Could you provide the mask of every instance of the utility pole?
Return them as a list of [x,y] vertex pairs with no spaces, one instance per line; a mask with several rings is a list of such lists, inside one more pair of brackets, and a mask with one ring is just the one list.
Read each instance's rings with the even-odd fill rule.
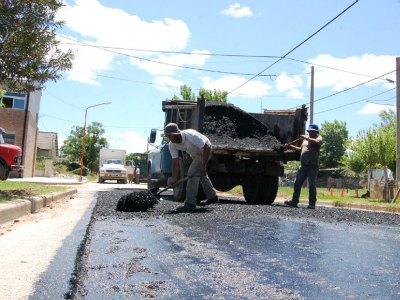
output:
[[399,180],[400,178],[400,57],[397,57],[396,60],[396,121],[397,119],[396,128],[396,183],[397,191],[392,201],[392,203],[394,203],[398,197],[400,192]]
[[313,124],[314,122],[313,118],[314,114],[314,66],[311,66],[311,73],[310,96],[310,124]]

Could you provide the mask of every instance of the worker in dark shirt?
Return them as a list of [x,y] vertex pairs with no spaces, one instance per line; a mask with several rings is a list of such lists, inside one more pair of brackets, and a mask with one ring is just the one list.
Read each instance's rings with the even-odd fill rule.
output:
[[309,204],[307,208],[311,209],[315,209],[317,199],[316,194],[316,183],[319,167],[320,149],[323,141],[321,136],[319,136],[319,130],[318,126],[314,124],[310,124],[307,130],[308,135],[302,135],[303,141],[300,147],[292,145],[285,145],[286,148],[290,147],[296,151],[301,152],[300,161],[301,165],[298,171],[294,185],[294,190],[292,200],[283,202],[287,205],[293,207],[298,207],[301,188],[305,180],[308,178],[309,190]]

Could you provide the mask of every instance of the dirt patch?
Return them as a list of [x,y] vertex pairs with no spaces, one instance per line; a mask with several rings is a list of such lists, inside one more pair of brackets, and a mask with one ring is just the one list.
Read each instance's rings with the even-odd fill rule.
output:
[[5,190],[0,190],[0,197],[12,198],[19,197],[26,197],[33,196],[34,194],[32,189],[30,188],[26,188],[24,189]]
[[203,132],[210,140],[213,145],[218,147],[249,150],[257,150],[278,149],[282,148],[282,144],[265,125],[244,111],[232,105],[227,104],[207,103],[205,109],[203,127]]

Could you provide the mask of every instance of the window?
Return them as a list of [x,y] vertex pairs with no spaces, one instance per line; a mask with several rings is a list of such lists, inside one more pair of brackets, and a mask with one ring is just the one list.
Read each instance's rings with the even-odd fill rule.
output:
[[26,97],[24,94],[18,93],[14,93],[10,92],[5,94],[1,101],[3,107],[17,109],[25,109]]
[[3,138],[5,143],[11,144],[15,144],[15,134],[10,134],[6,133],[8,134],[3,134]]

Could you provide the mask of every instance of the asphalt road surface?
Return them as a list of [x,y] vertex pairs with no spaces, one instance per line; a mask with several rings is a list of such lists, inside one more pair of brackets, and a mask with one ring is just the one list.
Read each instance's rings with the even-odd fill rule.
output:
[[177,213],[176,208],[181,205],[170,200],[168,196],[148,212],[117,212],[115,208],[120,197],[132,191],[118,189],[98,193],[97,200],[84,243],[80,249],[71,287],[71,297],[75,299],[311,299],[400,299],[400,262],[398,254],[400,247],[400,215],[393,214],[320,207],[315,210],[310,210],[303,207],[297,209],[280,206],[246,206],[241,199],[221,198],[221,203],[202,208],[197,213]]

